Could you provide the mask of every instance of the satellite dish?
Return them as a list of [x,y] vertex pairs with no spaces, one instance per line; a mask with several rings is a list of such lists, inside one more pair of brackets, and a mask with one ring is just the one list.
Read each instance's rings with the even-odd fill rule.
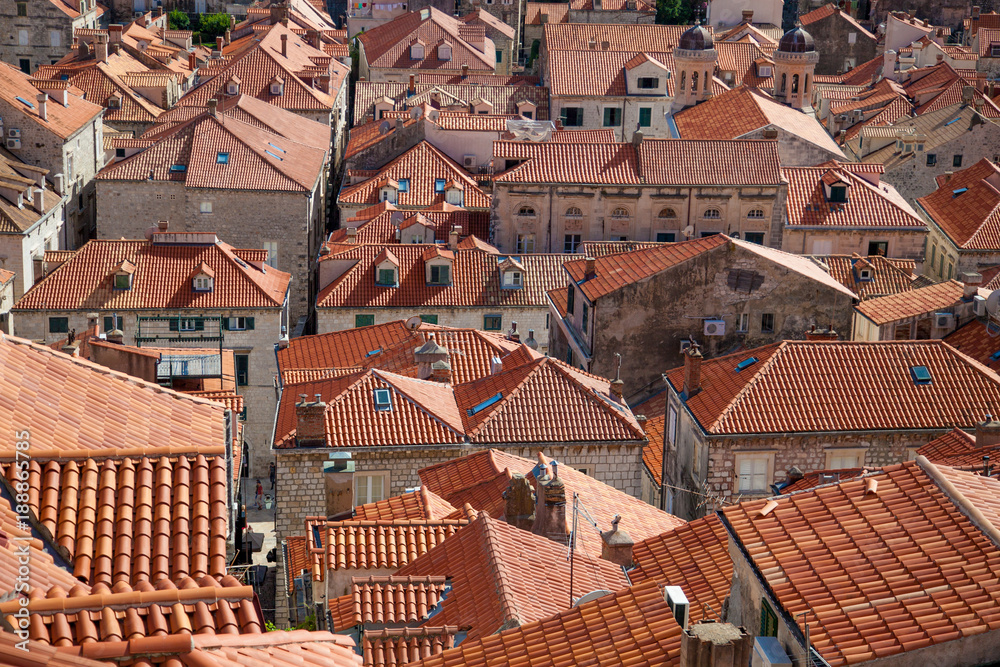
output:
[[986,304],[985,304],[987,313],[991,316],[997,316],[998,308],[1000,305],[1000,290],[994,290],[986,300]]
[[694,236],[694,229],[693,225],[688,225],[683,229],[682,233],[685,237],[690,238]]
[[415,120],[419,119],[422,115],[422,109],[419,107],[413,107],[410,111],[410,117]]
[[390,131],[391,127],[390,123],[388,121],[384,121],[380,124],[379,129],[380,135],[385,135]]
[[598,589],[588,593],[578,599],[572,606],[575,607],[610,594],[611,594],[611,591],[602,589]]
[[405,321],[405,325],[408,329],[412,331],[417,329],[421,323],[421,319],[418,314],[414,316],[412,316]]

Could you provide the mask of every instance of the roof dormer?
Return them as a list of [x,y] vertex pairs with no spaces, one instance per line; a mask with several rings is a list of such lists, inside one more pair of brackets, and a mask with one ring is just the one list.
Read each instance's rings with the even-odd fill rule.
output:
[[479,97],[472,101],[471,105],[473,113],[480,115],[492,114],[494,111],[494,105],[489,101],[481,97]]
[[437,48],[437,52],[438,60],[443,61],[450,61],[452,58],[452,44],[446,40],[440,43]]
[[399,182],[393,179],[387,178],[382,181],[379,185],[379,202],[388,202],[392,204],[396,204],[398,199],[398,194],[400,190],[400,186]]
[[196,270],[192,279],[192,289],[196,292],[212,292],[214,289],[214,283],[215,271],[203,261]]
[[525,270],[522,264],[514,257],[506,257],[499,262],[498,267],[501,277],[501,285],[503,289],[519,289],[524,286]]
[[116,93],[110,96],[107,101],[107,109],[120,109],[122,104],[122,97]]
[[134,264],[128,260],[123,260],[118,266],[115,271],[113,281],[113,288],[116,290],[131,290],[133,278],[136,268]]
[[831,170],[825,173],[821,180],[823,184],[826,200],[831,203],[845,203],[849,201],[848,196],[848,190],[851,185],[849,181],[835,171]]
[[444,185],[445,200],[447,203],[457,206],[464,206],[464,187],[461,183],[451,180]]
[[423,253],[422,258],[425,264],[425,275],[426,283],[430,285],[452,285],[453,264],[455,259],[455,253],[438,246],[434,246]]
[[410,60],[423,60],[425,56],[425,43],[421,40],[417,38],[410,46]]
[[226,94],[230,96],[234,96],[239,94],[240,90],[241,81],[239,77],[234,74],[227,80],[226,85]]
[[517,113],[524,118],[529,119],[535,119],[537,111],[537,106],[534,102],[525,99],[516,103]]
[[423,215],[418,213],[400,222],[399,226],[400,234],[400,242],[412,244],[423,243],[433,243],[435,238],[435,226]]
[[375,276],[376,284],[380,286],[391,287],[398,287],[399,281],[399,261],[395,255],[388,249],[383,249],[381,253],[375,258]]
[[270,83],[270,94],[274,96],[278,96],[283,95],[284,83],[284,79],[279,75],[275,75],[272,79]]

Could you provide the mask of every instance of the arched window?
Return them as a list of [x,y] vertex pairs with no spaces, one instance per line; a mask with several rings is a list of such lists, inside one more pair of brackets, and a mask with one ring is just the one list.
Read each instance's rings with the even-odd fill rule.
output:
[[685,90],[686,80],[686,72],[682,72],[681,75],[679,90],[683,91]]
[[781,78],[780,88],[780,92],[783,93],[786,91],[786,79],[787,75],[784,73],[782,73]]
[[764,219],[764,212],[762,209],[756,208],[750,210],[747,214],[747,218],[752,219]]
[[698,72],[693,72],[691,78],[691,88],[692,92],[698,92]]
[[534,208],[529,206],[521,206],[518,212],[518,216],[533,217],[536,215]]
[[709,90],[709,86],[711,78],[708,72],[706,72],[703,81],[703,90],[707,92]]
[[671,208],[663,208],[659,213],[658,217],[661,219],[672,219],[677,217],[675,210]]
[[582,217],[582,210],[576,207],[571,207],[566,210],[565,217],[577,218]]
[[611,215],[612,218],[619,219],[626,219],[630,217],[630,213],[625,207],[619,207],[614,209]]
[[803,92],[807,94],[809,93],[810,77],[810,76],[807,72],[805,75]]
[[792,87],[791,91],[793,94],[797,94],[799,89],[799,74],[793,74],[792,79]]
[[704,211],[703,216],[704,219],[709,219],[716,220],[721,218],[721,214],[718,208],[709,208]]

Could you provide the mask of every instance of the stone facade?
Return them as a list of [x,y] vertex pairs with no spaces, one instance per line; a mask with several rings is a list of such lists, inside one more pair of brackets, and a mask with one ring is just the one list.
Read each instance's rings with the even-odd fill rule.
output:
[[845,72],[874,58],[878,55],[877,41],[871,33],[861,30],[837,8],[834,13],[824,18],[811,22],[805,27],[814,40],[816,51],[820,54],[814,73],[822,75],[831,75]]
[[81,10],[74,18],[68,14],[73,11],[66,7],[66,11],[60,8],[63,2],[51,2],[47,0],[1,0],[0,5],[0,24],[5,27],[4,34],[0,42],[0,59],[22,69],[26,74],[33,74],[39,66],[52,64],[63,57],[71,48],[76,28],[100,28],[105,18],[98,13],[96,0],[80,0],[76,3]]
[[16,276],[10,286],[13,294],[11,302],[4,304],[9,309],[41,276],[42,260],[46,250],[64,249],[64,225],[66,197],[59,198],[52,189],[47,188],[45,194],[48,198],[45,203],[50,207],[54,198],[58,203],[32,226],[20,234],[8,233],[0,234],[0,256],[5,257],[0,268],[15,272]]
[[928,221],[929,232],[926,244],[926,260],[923,266],[922,274],[936,281],[941,281],[959,277],[966,272],[977,272],[980,267],[994,266],[1000,263],[1000,249],[986,250],[968,250],[958,248],[925,211],[920,207],[920,211]]
[[[691,224],[694,238],[709,233],[739,234],[746,239],[746,233],[761,234],[763,243],[771,247],[781,247],[781,220],[788,185],[735,187],[731,186],[704,187],[552,185],[499,182],[494,184],[492,211],[493,244],[503,252],[515,252],[518,235],[535,235],[535,252],[563,252],[576,250],[567,246],[567,237],[579,236],[580,242],[620,240],[637,241],[684,241],[683,230]],[[748,218],[748,213],[761,210],[761,217]],[[713,210],[720,214],[717,218],[705,217]],[[532,210],[534,215],[520,214],[525,210]],[[568,215],[573,208],[580,212]],[[622,209],[629,214],[622,217]]]
[[[248,371],[247,384],[238,387],[238,393],[244,396],[247,416],[244,437],[250,456],[250,476],[266,476],[271,456],[270,446],[277,403],[273,382],[277,369],[274,351],[286,314],[280,309],[254,310],[234,310],[167,310],[154,312],[133,310],[98,311],[100,319],[96,324],[103,324],[103,318],[116,315],[121,318],[119,326],[125,335],[122,343],[136,346],[135,338],[138,332],[138,317],[148,316],[169,317],[173,316],[194,317],[255,317],[254,329],[250,331],[224,331],[222,347],[235,350],[236,355],[248,355]],[[50,333],[49,321],[51,317],[68,317],[68,329],[84,332],[95,325],[87,316],[91,309],[74,311],[32,311],[15,309],[15,336],[50,343],[66,338],[66,333]],[[215,341],[207,343],[196,340],[186,342],[173,340],[157,343],[144,342],[145,346],[195,347],[202,348],[220,345]],[[148,335],[148,330],[144,330],[143,336]]]
[[[847,293],[812,279],[732,242],[695,256],[642,281],[628,284],[590,303],[579,285],[575,285],[574,312],[562,319],[553,307],[553,325],[549,354],[604,377],[615,377],[619,370],[615,353],[621,353],[620,373],[628,401],[639,400],[660,390],[660,373],[683,364],[681,340],[697,339],[705,357],[724,355],[737,347],[750,349],[784,339],[802,339],[811,326],[831,326],[845,335],[850,331],[853,300]],[[751,292],[737,291],[727,285],[731,270],[753,271],[761,276],[761,286]],[[705,319],[719,319],[725,321],[725,336],[707,336],[702,332]],[[573,362],[569,362],[570,339],[584,342],[590,357],[581,359],[580,345],[574,345]],[[762,315],[771,314],[773,331],[763,331]],[[582,305],[588,305],[588,324],[584,331]]]
[[782,251],[797,254],[833,254],[850,255],[856,253],[863,256],[877,254],[870,251],[870,243],[888,243],[887,257],[916,260],[918,262],[923,262],[928,229],[909,229],[905,230],[822,227],[799,227],[785,226],[783,233]]
[[[315,261],[325,228],[325,206],[327,175],[324,170],[311,193],[190,188],[180,182],[150,181],[99,180],[97,188],[99,198],[98,237],[108,239],[143,238],[146,232],[160,220],[168,220],[170,232],[214,232],[223,241],[237,248],[276,248],[275,259],[268,264],[293,275],[289,310],[291,329],[300,318],[309,314],[317,296],[314,275]],[[205,201],[211,204],[210,212],[202,213],[202,205]]]

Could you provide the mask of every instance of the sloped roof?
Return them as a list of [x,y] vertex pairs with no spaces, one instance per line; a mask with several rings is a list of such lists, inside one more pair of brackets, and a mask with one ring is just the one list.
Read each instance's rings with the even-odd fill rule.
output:
[[676,113],[673,118],[681,138],[718,140],[735,139],[766,126],[775,126],[823,149],[835,154],[842,154],[838,146],[818,121],[797,110],[779,103],[757,88],[742,86]]
[[570,591],[570,563],[564,545],[492,518],[481,513],[478,518],[439,545],[399,570],[397,576],[423,576],[447,573],[452,582],[452,590],[442,603],[440,612],[433,617],[433,625],[470,626],[466,641],[488,636],[500,630],[541,620],[570,607],[570,600],[596,589],[617,590],[628,582],[620,566],[579,553],[574,554],[574,582]]
[[[440,246],[423,244],[373,245],[336,245],[336,251],[323,257],[321,261],[351,261],[354,265],[319,291],[316,308],[358,308],[371,307],[410,308],[420,306],[475,307],[545,307],[545,291],[567,285],[561,266],[573,256],[561,254],[526,254],[519,257],[524,269],[522,286],[515,289],[505,288],[499,265],[506,256],[475,247],[455,249],[451,266],[451,282],[446,285],[427,284],[424,253]],[[378,255],[387,247],[391,248],[399,263],[397,287],[377,284],[374,271]]]
[[[626,68],[637,56],[635,52],[611,50],[589,50],[579,51],[551,50],[548,57],[548,67],[550,71],[549,87],[551,95],[563,97],[591,96],[596,97],[622,97],[628,94],[626,79]],[[659,50],[650,52],[641,52],[648,58],[669,70],[674,70],[673,53]],[[666,80],[667,96],[673,96],[673,78]],[[661,45],[661,50],[667,45]]]
[[929,195],[917,199],[918,203],[941,230],[958,248],[965,250],[1000,250],[1000,168],[984,158],[968,168],[954,173],[949,180],[939,176],[937,189]]
[[400,240],[396,238],[396,230],[413,221],[417,221],[434,229],[434,241],[439,242],[447,242],[452,229],[458,225],[462,237],[473,235],[481,239],[488,238],[490,213],[486,211],[470,211],[444,203],[437,206],[446,210],[437,210],[425,209],[417,212],[411,211],[400,212],[391,204],[385,202],[375,206],[384,208],[380,214],[364,219],[367,209],[360,211],[357,217],[343,221],[340,229],[331,232],[327,240],[331,244],[344,244],[348,241],[347,228],[353,227],[357,228],[356,244],[395,244]]
[[[91,123],[104,111],[103,107],[73,95],[68,95],[68,102],[66,106],[51,100],[47,103],[47,116],[45,121],[40,118],[37,96],[41,91],[31,83],[31,77],[9,63],[0,63],[0,95],[6,103],[32,120],[40,127],[54,134],[64,140]],[[27,101],[28,105],[18,101],[18,97]]]
[[[672,51],[679,43],[681,35],[690,26],[628,23],[624,24],[569,23],[563,24],[549,23],[544,26],[544,42],[550,53],[563,50],[578,51],[589,51],[591,39],[595,42],[595,50],[609,51],[646,52],[663,52]],[[608,42],[608,49],[603,49],[603,42]],[[713,30],[712,26],[704,26],[709,32]]]
[[[307,544],[313,560],[313,573],[320,572],[322,577],[327,570],[397,570],[444,542],[468,523],[468,519],[464,517],[459,519],[432,519],[344,521],[328,521],[324,518],[307,520]],[[321,534],[322,544],[317,545],[314,540],[316,530]]]
[[525,12],[524,25],[543,25],[542,16],[547,16],[545,23],[568,23],[570,6],[569,3],[535,2],[527,2],[525,5]]
[[[686,399],[686,405],[704,431],[710,434],[797,433],[820,431],[875,431],[907,429],[946,429],[971,426],[1000,403],[1000,376],[940,340],[874,342],[810,341],[785,341],[701,362],[701,391]],[[933,377],[930,384],[916,385],[911,376],[911,367],[925,366]],[[667,381],[678,394],[683,389],[683,367],[667,372]],[[759,360],[744,371],[736,371],[737,364],[752,356]]]
[[877,325],[881,325],[946,309],[958,305],[963,298],[964,288],[963,284],[953,279],[944,282],[903,292],[867,300],[856,306],[856,310]]
[[[741,503],[721,510],[735,537],[773,591],[784,613],[798,623],[806,610],[812,647],[832,666],[849,665],[892,656],[996,628],[1000,614],[995,573],[1000,564],[1000,550],[995,542],[1000,481],[935,465],[922,458],[861,478],[777,499],[777,504],[762,517],[765,500]],[[967,517],[973,507],[981,511],[975,522]]]
[[492,104],[494,113],[510,115],[518,113],[517,104],[523,101],[529,101],[536,105],[535,118],[541,120],[549,120],[549,89],[532,82],[510,77],[488,77],[470,74],[467,78],[435,75],[422,72],[415,75],[415,87],[413,96],[408,95],[408,82],[384,82],[358,81],[355,86],[354,105],[354,118],[356,124],[373,119],[375,103],[383,98],[391,99],[395,111],[402,111],[426,102],[432,102],[434,94],[440,98],[458,100],[454,103],[470,106],[472,101],[479,98]]
[[[48,170],[33,166],[19,160],[8,152],[0,152],[0,181],[4,186],[5,194],[0,197],[0,234],[24,234],[42,218],[61,205],[62,198],[44,178]],[[34,196],[39,189],[37,182],[40,176],[43,180],[44,193],[41,210],[36,206]],[[22,206],[18,206],[17,194],[21,197]],[[28,196],[28,188],[32,189],[32,197]],[[15,194],[6,194],[7,190]]]
[[[859,296],[862,300],[879,296],[902,293],[913,289],[915,260],[891,259],[880,256],[862,256],[855,254],[847,255],[813,256],[823,263],[832,277]],[[871,280],[861,280],[860,270],[870,270]]]
[[1000,372],[1000,355],[994,358],[1000,351],[1000,337],[996,337],[984,323],[974,319],[947,335],[943,340],[956,349],[996,371]]
[[[249,263],[240,257],[241,251],[215,239],[214,235],[205,233],[206,244],[184,245],[158,242],[159,234],[154,234],[152,241],[92,240],[76,251],[74,255],[29,290],[15,305],[15,310],[113,310],[207,308],[281,308],[284,302],[291,275],[273,268]],[[194,291],[192,274],[203,262],[215,270],[214,288],[210,291]],[[125,258],[137,267],[129,290],[114,289],[114,272]]]
[[[485,36],[485,46],[481,51],[465,39],[465,23],[460,19],[448,15],[431,6],[423,10],[402,14],[389,22],[363,32],[357,37],[364,48],[365,57],[369,67],[403,69],[418,71],[424,69],[446,69],[453,70],[468,66],[470,71],[493,73],[495,69],[495,50],[492,40]],[[418,39],[425,44],[424,59],[415,60],[410,58],[410,45]],[[451,58],[445,60],[438,59],[437,48],[445,40],[452,46]]]
[[426,621],[430,613],[434,612],[450,591],[451,585],[448,577],[442,576],[383,576],[353,577],[348,594],[330,600],[330,611],[333,621],[333,630],[338,631],[348,630],[363,624],[393,625],[398,624],[412,624]]
[[804,27],[835,15],[841,20],[845,21],[851,26],[852,30],[859,33],[862,37],[874,41],[878,38],[865,28],[852,16],[833,3],[828,3],[824,5],[799,16],[799,21]]
[[353,519],[361,521],[367,520],[422,519],[444,518],[453,513],[456,508],[448,502],[424,487],[420,489],[371,503],[355,506]]
[[976,437],[960,429],[956,428],[951,431],[927,443],[918,450],[917,454],[926,458],[933,464],[958,468],[975,472],[982,470],[984,465],[983,456],[988,456],[992,461],[996,458],[1000,445],[977,445]]

